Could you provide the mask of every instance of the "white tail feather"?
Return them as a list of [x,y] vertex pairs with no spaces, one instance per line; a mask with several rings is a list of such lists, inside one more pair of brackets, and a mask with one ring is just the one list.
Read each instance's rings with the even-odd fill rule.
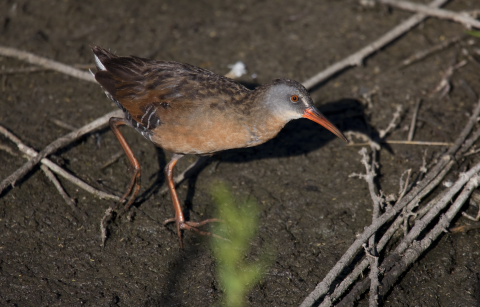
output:
[[96,55],[95,56],[95,61],[96,65],[99,70],[106,70],[105,66],[102,63]]

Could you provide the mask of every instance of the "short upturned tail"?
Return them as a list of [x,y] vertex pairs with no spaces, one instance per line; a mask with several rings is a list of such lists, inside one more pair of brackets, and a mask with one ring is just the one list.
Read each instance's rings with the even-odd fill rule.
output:
[[117,90],[115,85],[123,89],[130,88],[135,92],[134,88],[143,83],[144,81],[144,70],[155,61],[134,56],[118,56],[101,47],[95,46],[90,46],[95,56],[97,71],[94,75],[97,81],[105,90],[111,94],[113,98],[117,99]]

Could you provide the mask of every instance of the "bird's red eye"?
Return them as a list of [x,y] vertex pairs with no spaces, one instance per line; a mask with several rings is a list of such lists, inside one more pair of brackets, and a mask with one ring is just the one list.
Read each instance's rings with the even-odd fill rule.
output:
[[299,101],[299,97],[296,95],[292,95],[290,99],[291,99],[291,101],[295,103]]

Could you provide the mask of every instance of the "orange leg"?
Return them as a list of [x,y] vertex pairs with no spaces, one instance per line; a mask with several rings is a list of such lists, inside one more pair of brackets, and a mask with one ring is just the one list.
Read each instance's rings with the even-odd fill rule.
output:
[[181,230],[189,230],[197,232],[198,234],[205,235],[213,236],[218,238],[225,239],[224,238],[208,232],[201,231],[195,228],[211,222],[216,222],[221,221],[214,218],[205,220],[201,222],[186,222],[178,198],[175,188],[175,185],[173,179],[173,171],[175,166],[178,161],[184,155],[180,154],[174,154],[171,160],[167,165],[164,170],[173,204],[175,213],[175,218],[172,218],[165,220],[164,225],[165,225],[171,222],[176,222],[177,232],[180,246],[183,250],[183,246]]
[[123,212],[127,212],[134,201],[140,189],[141,179],[141,170],[140,165],[119,129],[118,127],[127,124],[123,118],[118,118],[112,117],[109,121],[110,126],[114,134],[117,138],[130,162],[134,170],[128,187],[126,193],[122,197],[118,203],[123,203],[130,194],[131,196],[127,203],[125,204]]

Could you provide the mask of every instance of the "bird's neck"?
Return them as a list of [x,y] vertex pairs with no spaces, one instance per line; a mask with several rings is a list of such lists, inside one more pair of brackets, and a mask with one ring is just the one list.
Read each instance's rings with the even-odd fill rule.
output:
[[283,112],[274,106],[271,101],[267,101],[264,95],[258,95],[258,93],[252,93],[253,95],[251,100],[252,106],[250,115],[247,122],[248,131],[255,141],[248,145],[251,147],[263,143],[275,137],[286,124],[291,120],[297,118],[291,114]]

